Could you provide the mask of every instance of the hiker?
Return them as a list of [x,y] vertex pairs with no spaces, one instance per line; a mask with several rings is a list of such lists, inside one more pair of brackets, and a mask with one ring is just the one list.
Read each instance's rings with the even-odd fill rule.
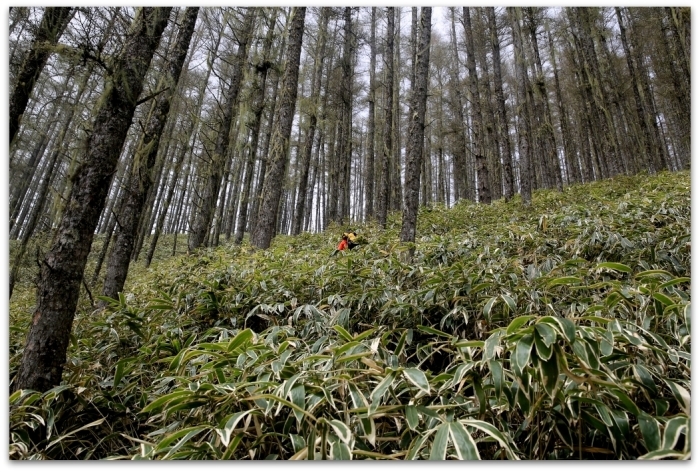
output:
[[333,256],[339,252],[339,251],[343,251],[347,249],[352,249],[359,245],[356,241],[357,235],[354,231],[350,232],[343,233],[343,236],[336,249],[331,256]]

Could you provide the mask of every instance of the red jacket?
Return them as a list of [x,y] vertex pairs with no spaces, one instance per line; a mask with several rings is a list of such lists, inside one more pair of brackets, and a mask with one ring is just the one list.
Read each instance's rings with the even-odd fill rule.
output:
[[343,239],[338,245],[337,250],[342,251],[348,248],[348,244],[347,240]]

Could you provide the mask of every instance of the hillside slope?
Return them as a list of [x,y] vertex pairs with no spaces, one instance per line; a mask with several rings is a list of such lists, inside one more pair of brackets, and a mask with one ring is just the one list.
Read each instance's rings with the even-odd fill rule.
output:
[[[330,228],[326,233],[276,238],[270,250],[253,252],[248,245],[221,247],[157,262],[148,271],[138,266],[128,278],[126,293],[106,310],[78,314],[63,387],[44,395],[19,392],[11,397],[11,458],[80,458],[370,458],[689,458],[690,366],[690,176],[688,172],[627,177],[554,191],[535,191],[531,208],[523,208],[518,199],[486,206],[463,202],[451,209],[434,207],[421,210],[414,261],[404,262],[398,236],[401,215],[392,215],[385,232],[373,225]],[[11,306],[10,375],[21,354],[29,309],[18,302]],[[341,232],[353,228],[366,241],[358,249],[330,257]],[[56,443],[55,438],[81,427],[86,428]]]

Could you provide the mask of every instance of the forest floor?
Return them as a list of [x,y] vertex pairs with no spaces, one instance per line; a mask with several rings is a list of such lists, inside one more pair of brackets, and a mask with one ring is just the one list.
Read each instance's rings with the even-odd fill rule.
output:
[[[227,244],[186,255],[186,236],[180,234],[176,256],[171,256],[173,236],[163,238],[150,269],[133,262],[124,294],[104,311],[93,308],[85,290],[79,303],[62,387],[44,395],[19,392],[11,397],[10,458],[357,458],[689,458],[690,380],[690,172],[634,176],[534,193],[531,207],[522,207],[519,197],[486,205],[463,202],[449,209],[436,205],[420,209],[414,260],[405,261],[406,245],[399,243],[400,214],[392,214],[384,231],[374,224],[331,226],[325,233],[276,237],[268,251],[253,251],[245,239],[242,246]],[[10,304],[10,377],[16,371],[34,302],[36,262],[27,262]],[[355,230],[364,244],[353,250],[331,256],[343,231]],[[95,263],[91,256],[86,273],[91,278]],[[93,249],[98,252],[103,242],[97,237]]]

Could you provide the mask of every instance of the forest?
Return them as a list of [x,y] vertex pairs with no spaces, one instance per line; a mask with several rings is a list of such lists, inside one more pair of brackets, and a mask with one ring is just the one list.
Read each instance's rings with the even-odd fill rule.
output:
[[[690,37],[690,7],[9,7],[9,359],[10,459],[690,459]],[[342,235],[357,233],[356,248],[334,252]]]

